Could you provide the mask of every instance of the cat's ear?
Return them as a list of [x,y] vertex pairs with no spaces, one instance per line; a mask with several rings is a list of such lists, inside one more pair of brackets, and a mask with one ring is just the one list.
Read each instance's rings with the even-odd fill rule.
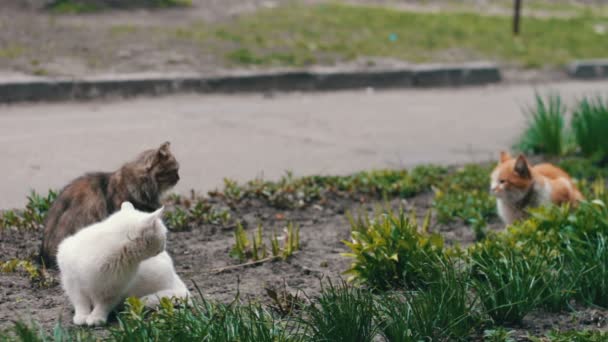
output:
[[146,218],[145,217],[146,226],[151,227],[153,227],[158,220],[162,220],[164,210],[164,206],[162,206],[162,207],[153,212],[148,214]]
[[531,178],[531,174],[528,163],[526,159],[523,155],[519,155],[517,159],[514,167],[514,171],[520,176],[524,178]]
[[149,215],[154,219],[160,219],[162,220],[164,210],[164,206],[162,206],[162,207],[158,209]]
[[503,163],[513,158],[511,156],[508,152],[505,151],[501,151],[500,154],[500,162]]
[[166,141],[158,148],[157,155],[162,158],[167,158],[170,154],[170,142],[168,141]]
[[121,204],[121,210],[133,210],[135,209],[133,205],[133,204],[129,203],[131,202],[126,201]]

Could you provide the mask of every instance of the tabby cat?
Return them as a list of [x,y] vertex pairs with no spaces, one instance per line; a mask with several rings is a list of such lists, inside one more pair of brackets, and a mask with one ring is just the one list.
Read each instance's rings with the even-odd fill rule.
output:
[[133,204],[136,209],[147,212],[152,212],[161,207],[160,196],[175,185],[179,179],[179,165],[176,159],[170,151],[170,142],[165,142],[158,148],[144,151],[134,160],[125,164],[115,172],[103,172],[89,173],[74,180],[63,189],[53,203],[46,218],[40,254],[41,262],[48,267],[55,267],[57,249],[62,240],[83,228],[106,218],[113,213],[120,209],[121,203],[127,201]]

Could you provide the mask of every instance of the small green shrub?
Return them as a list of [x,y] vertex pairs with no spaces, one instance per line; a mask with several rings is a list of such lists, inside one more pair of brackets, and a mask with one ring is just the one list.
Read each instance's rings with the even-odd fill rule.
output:
[[527,126],[517,146],[518,149],[526,153],[539,154],[545,154],[557,156],[563,155],[567,151],[568,140],[566,130],[566,124],[565,115],[567,110],[560,96],[556,94],[551,94],[545,99],[537,93],[535,96],[535,106],[531,106],[526,109],[528,120]]
[[480,324],[480,317],[475,308],[477,302],[470,299],[470,282],[467,278],[468,274],[458,269],[453,260],[444,260],[442,264],[442,271],[437,280],[428,283],[426,287],[417,291],[385,295],[380,302],[380,316],[379,320],[385,322],[382,326],[383,335],[387,341],[396,342],[439,341],[460,340],[470,337],[471,332]]
[[378,333],[379,327],[375,319],[377,307],[375,303],[374,297],[370,291],[364,289],[348,286],[345,282],[336,287],[329,281],[329,285],[324,288],[320,298],[310,305],[306,311],[304,323],[308,332],[309,340],[313,341],[360,342],[373,342]]
[[406,216],[402,210],[397,214],[391,211],[375,215],[372,219],[366,216],[361,216],[356,220],[350,216],[352,241],[343,241],[352,252],[342,254],[354,259],[352,267],[344,273],[350,274],[352,279],[377,289],[383,289],[421,286],[427,281],[435,279],[440,272],[439,268],[433,266],[433,261],[443,259],[443,239],[440,235],[427,233],[430,223],[430,211],[420,229],[415,219]]
[[586,237],[580,240],[573,241],[566,253],[570,260],[573,269],[578,271],[579,276],[577,280],[577,298],[585,303],[608,308],[608,236],[602,234],[595,237]]
[[572,129],[577,143],[581,151],[585,156],[608,164],[608,139],[606,139],[606,132],[608,132],[608,103],[602,96],[596,97],[586,97],[581,100],[574,111],[572,119]]
[[544,273],[548,265],[541,256],[532,257],[507,246],[500,241],[489,239],[470,249],[469,254],[472,277],[473,287],[478,295],[486,313],[498,324],[520,323],[526,314],[541,304],[547,285],[543,280]]

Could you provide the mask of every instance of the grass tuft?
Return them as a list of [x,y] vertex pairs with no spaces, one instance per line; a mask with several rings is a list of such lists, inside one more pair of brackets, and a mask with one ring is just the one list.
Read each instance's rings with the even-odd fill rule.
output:
[[606,100],[600,96],[595,97],[586,97],[581,100],[574,111],[572,121],[572,129],[577,143],[583,155],[604,164],[608,164],[608,139],[606,139],[606,132],[608,132],[608,105]]
[[528,107],[526,110],[528,117],[527,127],[516,147],[523,152],[535,154],[544,154],[556,156],[560,156],[566,153],[568,147],[565,116],[567,109],[560,96],[556,94],[548,95],[545,100],[541,95],[535,94],[535,106]]

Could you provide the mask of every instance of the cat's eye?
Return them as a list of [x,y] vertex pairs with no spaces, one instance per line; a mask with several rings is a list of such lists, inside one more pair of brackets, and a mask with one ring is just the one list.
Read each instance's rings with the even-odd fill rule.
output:
[[502,179],[498,181],[500,182],[498,183],[502,184],[506,183],[506,180]]

